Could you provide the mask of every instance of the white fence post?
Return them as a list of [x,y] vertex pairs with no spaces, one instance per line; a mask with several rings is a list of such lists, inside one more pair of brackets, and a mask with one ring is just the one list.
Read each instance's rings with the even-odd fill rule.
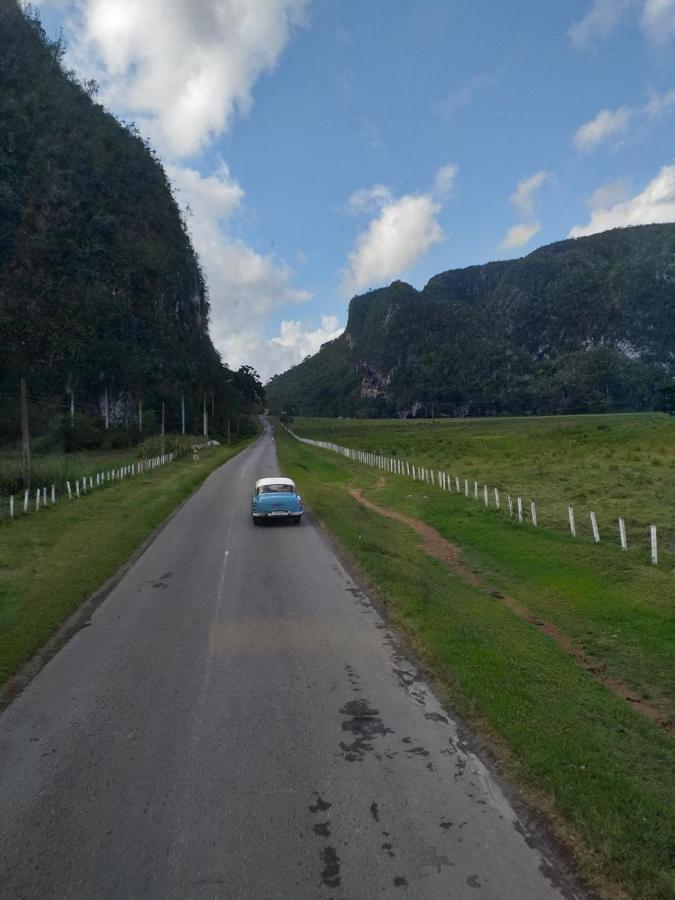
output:
[[600,538],[599,533],[596,516],[595,512],[591,511],[590,514],[590,518],[591,522],[594,541],[599,544]]
[[487,508],[489,505],[488,492],[488,488],[486,484],[484,484],[483,487],[483,492],[484,504]]
[[519,523],[523,521],[523,514],[522,499],[519,495],[517,498],[517,507]]
[[532,525],[537,528],[537,520],[536,505],[534,500],[531,500],[531,513]]
[[56,493],[55,486],[56,485],[52,484],[51,489],[51,500],[52,504],[56,504]]
[[512,518],[513,516],[513,504],[512,499],[510,493],[508,493],[507,496],[508,505],[509,509],[509,514]]
[[27,513],[29,505],[29,494],[30,494],[29,490],[25,490],[24,492],[23,513]]
[[468,497],[469,495],[468,479],[466,479],[464,480],[465,492],[465,496]]
[[76,497],[79,498],[80,498],[80,489],[79,480],[76,480],[76,484],[75,482],[76,488]]
[[48,505],[47,492],[47,488],[43,486],[42,493],[42,503],[43,507]]
[[455,480],[456,492],[459,493],[460,493],[460,481],[458,476],[455,476]]
[[625,523],[623,517],[619,517],[618,523],[619,525],[619,531],[621,547],[624,551],[627,550],[627,541]]
[[35,500],[35,509],[37,512],[40,508],[40,489],[38,488],[36,489]]
[[10,518],[14,518],[14,508],[15,500],[14,495],[10,495],[9,502],[9,510]]
[[575,522],[574,511],[572,506],[568,506],[568,518],[570,531],[572,536],[576,538],[576,531]]
[[494,495],[495,507],[500,510],[500,499],[499,492],[497,487],[495,487],[494,490]]
[[651,559],[652,564],[657,565],[658,563],[657,532],[656,525],[651,524],[650,527]]
[[474,499],[478,501],[478,483],[475,479],[474,482]]

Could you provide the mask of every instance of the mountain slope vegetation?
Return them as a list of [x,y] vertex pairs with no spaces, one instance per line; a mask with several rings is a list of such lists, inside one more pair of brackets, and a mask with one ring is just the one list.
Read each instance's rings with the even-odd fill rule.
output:
[[675,224],[625,228],[545,246],[520,259],[448,271],[432,278],[421,292],[400,281],[351,299],[347,328],[339,338],[323,346],[319,353],[269,382],[268,397],[275,408],[308,415],[379,416],[518,414],[650,409],[663,403],[672,386],[675,369]]
[[[15,408],[19,378],[26,377],[31,396],[54,397],[59,405],[73,389],[79,402],[98,410],[105,391],[112,414],[119,422],[130,417],[140,397],[150,404],[184,395],[196,413],[205,390],[218,392],[234,403],[239,395],[230,372],[223,366],[208,334],[209,303],[203,274],[163,168],[153,151],[132,126],[125,126],[95,101],[96,85],[82,84],[63,67],[63,43],[49,40],[36,17],[12,0],[0,0],[0,319],[0,392]],[[15,415],[2,416],[15,433]]]

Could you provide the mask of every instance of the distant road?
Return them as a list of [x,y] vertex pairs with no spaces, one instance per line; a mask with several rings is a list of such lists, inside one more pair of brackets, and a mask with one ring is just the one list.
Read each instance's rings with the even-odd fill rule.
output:
[[[279,473],[270,433],[219,469],[178,513],[93,615],[91,623],[68,643],[0,717],[0,896],[10,898],[353,898],[381,897],[522,900],[580,896],[567,887],[549,853],[530,836],[495,780],[457,737],[456,728],[376,611],[335,556],[323,535],[310,522],[254,528],[248,515],[248,499],[254,479]],[[85,547],[73,565],[86,565]]]

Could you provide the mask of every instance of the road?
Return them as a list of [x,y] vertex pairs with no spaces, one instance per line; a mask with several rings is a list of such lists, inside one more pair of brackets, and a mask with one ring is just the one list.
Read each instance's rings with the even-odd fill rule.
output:
[[459,736],[456,726],[373,605],[335,555],[323,533],[309,521],[254,528],[248,516],[248,497],[255,478],[279,474],[272,433],[216,471],[168,524],[92,616],[90,625],[77,633],[0,716],[0,897],[17,898],[362,898],[379,897],[523,900],[582,896],[566,881],[559,863],[506,798],[509,793]]

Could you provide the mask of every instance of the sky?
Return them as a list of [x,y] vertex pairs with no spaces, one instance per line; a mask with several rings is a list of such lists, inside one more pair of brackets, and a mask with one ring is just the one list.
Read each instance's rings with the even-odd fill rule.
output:
[[50,36],[62,29],[68,48],[65,63],[83,79],[96,78],[99,101],[124,121],[133,121],[156,149],[165,166],[206,273],[211,305],[211,336],[228,366],[253,365],[265,379],[299,362],[345,328],[350,297],[401,278],[420,290],[431,276],[448,269],[525,255],[539,245],[622,226],[675,220],[675,0],[570,0],[558,5],[525,0],[242,0],[39,0],[38,10]]

